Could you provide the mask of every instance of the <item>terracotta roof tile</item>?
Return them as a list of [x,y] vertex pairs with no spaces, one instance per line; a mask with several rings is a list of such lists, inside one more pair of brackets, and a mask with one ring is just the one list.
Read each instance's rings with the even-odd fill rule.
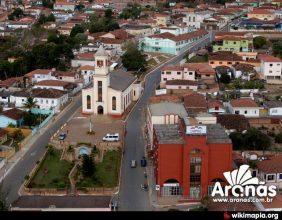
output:
[[238,99],[235,99],[230,101],[231,106],[234,107],[258,107],[257,103],[250,98],[242,98]]

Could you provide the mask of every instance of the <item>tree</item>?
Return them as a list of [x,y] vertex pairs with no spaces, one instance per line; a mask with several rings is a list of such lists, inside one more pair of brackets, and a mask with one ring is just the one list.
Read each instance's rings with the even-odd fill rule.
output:
[[112,15],[113,13],[111,9],[106,9],[105,12],[105,18],[110,19],[112,19]]
[[85,154],[83,155],[82,166],[82,172],[84,177],[93,177],[93,176],[95,172],[95,165],[93,161],[92,157],[89,156]]
[[233,146],[233,150],[242,150],[240,151],[244,150],[244,139],[242,134],[238,132],[232,132],[229,136],[232,142]]
[[259,36],[255,37],[253,40],[253,44],[255,49],[259,49],[263,47],[265,45],[266,45],[267,42],[265,37]]
[[78,33],[84,33],[84,29],[82,25],[76,24],[72,29],[70,35],[71,38],[75,37]]
[[257,129],[255,128],[249,128],[245,134],[242,134],[238,132],[234,132],[229,135],[230,139],[232,140],[233,148],[236,150],[265,150],[269,148],[271,144],[270,138],[268,136]]
[[282,58],[282,40],[277,40],[279,41],[274,42],[272,46],[272,48],[274,55],[279,57]]
[[147,62],[145,58],[145,55],[139,50],[138,49],[137,45],[131,42],[127,44],[125,53],[121,56],[123,66],[128,70],[131,71],[142,71],[146,69]]
[[29,109],[29,112],[31,112],[31,109],[37,107],[38,105],[37,106],[37,102],[38,101],[34,100],[34,98],[30,96],[30,98],[29,96],[24,104],[24,107]]
[[278,143],[282,143],[282,132],[281,132],[275,136],[275,142]]
[[140,5],[136,4],[134,4],[130,6],[123,9],[123,10],[119,17],[123,19],[127,19],[131,18],[134,19],[138,19],[140,16],[142,10]]
[[255,128],[250,128],[244,135],[244,145],[250,150],[265,150],[269,148],[271,144],[270,138],[268,136],[257,129]]
[[24,14],[23,10],[19,8],[16,8],[8,17],[9,20],[14,20],[16,17],[17,19],[23,16]]
[[225,72],[221,74],[220,78],[220,82],[224,84],[229,84],[231,80],[230,76]]

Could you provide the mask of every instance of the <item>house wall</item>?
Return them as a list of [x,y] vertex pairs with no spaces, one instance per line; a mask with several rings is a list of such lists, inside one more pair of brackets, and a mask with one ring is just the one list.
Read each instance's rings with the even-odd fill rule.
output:
[[282,114],[282,107],[279,107],[275,108],[270,108],[268,111],[269,115],[273,116],[277,116],[277,115],[281,116]]
[[0,128],[6,128],[9,124],[13,124],[13,125],[17,126],[17,121],[7,117],[3,115],[0,115]]
[[71,65],[72,67],[87,66],[85,65],[95,66],[95,61],[93,60],[82,60],[75,59],[71,60]]
[[270,80],[276,79],[277,80],[282,80],[282,62],[263,62],[262,60],[261,67],[261,71],[265,80],[269,81]]

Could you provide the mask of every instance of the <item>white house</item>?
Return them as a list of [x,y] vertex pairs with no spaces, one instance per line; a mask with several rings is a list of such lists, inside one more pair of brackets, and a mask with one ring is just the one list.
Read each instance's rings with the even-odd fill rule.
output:
[[60,90],[52,89],[34,89],[30,92],[23,91],[15,92],[13,93],[10,98],[10,102],[15,104],[15,106],[20,108],[23,107],[28,97],[33,97],[37,104],[39,109],[46,110],[54,110],[54,112],[59,112],[61,107],[68,101],[68,94],[65,92]]
[[271,116],[282,116],[282,101],[268,101],[264,103],[264,105],[268,110],[268,115]]
[[37,83],[33,86],[33,88],[50,89],[52,89],[64,91],[71,91],[77,87],[78,86],[74,83],[62,81],[55,79],[57,80],[44,80]]
[[53,74],[53,71],[54,73],[55,69],[37,69],[35,70],[30,72],[26,74],[25,73],[25,77],[28,77],[32,83],[37,83],[44,80],[56,80],[56,78]]
[[282,60],[276,57],[266,54],[262,54],[257,57],[261,60],[261,71],[262,77],[268,82],[266,83],[281,84],[282,82]]
[[71,66],[73,67],[88,66],[86,65],[93,66],[95,65],[95,60],[94,53],[90,52],[84,52],[86,53],[81,53],[77,54],[75,58],[71,60]]
[[187,26],[192,27],[198,29],[200,28],[202,23],[203,23],[204,19],[210,18],[212,16],[213,12],[211,11],[202,11],[196,12],[191,10],[191,11],[185,13],[186,15],[187,16],[183,18],[183,21]]
[[260,158],[257,162],[257,171],[255,176],[257,177],[267,185],[273,185],[277,186],[278,189],[282,189],[282,168],[281,164],[282,156],[281,154],[276,154],[276,155],[265,157],[263,157],[263,160],[260,160]]
[[75,9],[75,5],[76,7],[75,3],[71,2],[63,1],[56,1],[53,6],[54,10],[72,11],[76,10]]
[[215,114],[221,114],[226,113],[226,111],[224,107],[222,102],[218,100],[208,100],[208,113]]
[[81,75],[83,79],[85,85],[89,84],[92,81],[94,73],[95,73],[95,67],[93,66],[87,65],[85,66],[81,66],[79,69]]
[[230,101],[227,105],[227,109],[228,108],[230,113],[234,114],[238,114],[243,115],[246,117],[259,117],[260,109],[263,109],[263,107],[259,107],[255,101],[254,101],[250,98],[238,98],[240,99],[235,99]]
[[181,65],[165,66],[161,69],[162,73],[161,74],[161,79],[160,86],[162,87],[170,81],[173,80],[183,80],[196,81],[202,79],[215,80],[215,70],[207,63],[186,63]]
[[133,85],[137,82],[137,78],[129,73],[121,71],[110,72],[108,54],[101,45],[95,55],[95,73],[93,76],[93,88],[83,89],[82,92],[82,112],[88,114],[107,114],[115,116],[121,116],[124,112],[129,106],[135,98],[140,98],[135,95],[140,93],[134,89],[139,88]]

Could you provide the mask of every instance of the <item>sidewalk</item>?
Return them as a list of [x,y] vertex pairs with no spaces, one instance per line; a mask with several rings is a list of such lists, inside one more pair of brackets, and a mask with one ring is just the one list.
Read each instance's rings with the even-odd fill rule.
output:
[[[48,123],[38,130],[35,134],[31,136],[26,138],[23,142],[24,142],[23,147],[17,152],[9,159],[7,160],[5,164],[0,171],[0,184],[17,163],[18,161],[22,159],[25,154],[30,148],[41,134],[42,133],[46,132],[53,123],[55,121],[51,120]],[[71,108],[74,103],[73,101],[56,116],[54,117],[57,119],[62,117],[64,112]]]

